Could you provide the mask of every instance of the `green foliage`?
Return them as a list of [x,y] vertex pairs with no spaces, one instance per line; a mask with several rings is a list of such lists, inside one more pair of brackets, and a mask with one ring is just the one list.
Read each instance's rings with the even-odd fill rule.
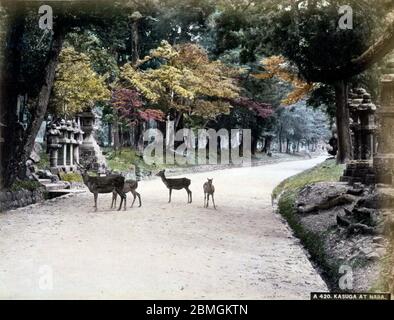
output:
[[138,162],[139,158],[135,150],[134,150],[130,148],[123,148],[117,152],[112,151],[107,153],[106,155],[107,163],[110,169],[116,171],[121,172],[125,172],[134,170],[135,165],[134,164]]
[[87,55],[78,52],[72,47],[67,47],[62,50],[59,58],[52,98],[50,104],[52,113],[64,116],[71,116],[93,106],[95,102],[109,99],[110,95],[109,91],[105,86],[105,78],[96,74],[91,67],[90,60]]
[[297,192],[307,185],[319,182],[326,181],[338,181],[344,170],[344,165],[337,165],[335,160],[328,160],[313,168],[295,176],[288,179],[284,181],[275,188],[273,192],[273,199],[277,198],[283,191]]
[[82,176],[78,173],[74,172],[70,172],[68,173],[64,173],[60,174],[60,177],[62,181],[73,182],[83,182]]
[[206,52],[199,46],[192,44],[185,44],[177,46],[171,46],[167,41],[163,41],[160,46],[151,52],[150,56],[145,57],[142,63],[158,60],[160,64],[158,68],[145,70],[137,69],[129,63],[122,68],[121,75],[122,85],[139,90],[151,103],[157,103],[168,112],[172,110],[207,119],[214,119],[217,115],[229,112],[231,105],[225,100],[238,97],[239,89],[233,77],[238,72],[227,67],[219,61],[210,61]]
[[40,183],[37,181],[26,180],[22,180],[20,181],[15,181],[12,186],[11,185],[10,191],[15,192],[19,191],[24,190],[34,191],[42,187]]
[[36,166],[39,170],[43,170],[48,169],[50,165],[49,156],[46,152],[46,150],[42,150],[39,155],[40,159],[40,160],[36,165]]
[[330,133],[327,116],[321,110],[317,109],[314,110],[307,107],[304,101],[303,101],[291,106],[278,108],[277,113],[277,134],[283,139],[287,139],[291,142],[296,142],[315,143],[322,139],[327,140],[329,139]]

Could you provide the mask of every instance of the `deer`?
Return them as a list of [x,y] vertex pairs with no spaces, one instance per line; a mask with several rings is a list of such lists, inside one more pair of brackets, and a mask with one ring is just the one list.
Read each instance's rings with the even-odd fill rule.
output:
[[101,177],[97,177],[89,176],[85,168],[79,164],[77,164],[80,169],[84,184],[88,187],[89,191],[94,194],[94,207],[97,212],[97,202],[98,194],[102,194],[115,192],[121,196],[121,202],[118,211],[120,211],[122,207],[124,201],[124,210],[126,210],[126,193],[122,190],[124,190],[125,178],[122,176],[117,174],[113,174],[106,176]]
[[[135,190],[138,188],[138,182],[133,180],[126,180],[124,184],[123,192],[126,194],[129,192],[131,192],[134,198],[131,206],[132,208],[135,202],[136,198],[137,196],[139,201],[139,206],[140,208],[142,204],[141,202],[141,198],[140,194]],[[111,208],[115,208],[116,206],[117,196],[118,194],[114,189],[113,194]]]
[[209,179],[208,177],[208,181],[204,183],[203,187],[204,193],[204,207],[207,208],[208,208],[209,204],[209,197],[212,196],[212,200],[215,211],[216,209],[214,198],[214,196],[215,188],[213,184],[213,179]]
[[192,193],[189,187],[191,183],[191,180],[186,178],[168,179],[165,176],[165,170],[161,170],[163,171],[159,171],[156,175],[157,176],[162,177],[161,178],[163,182],[169,190],[169,199],[168,203],[170,203],[171,202],[172,190],[179,190],[184,189],[187,191],[188,197],[188,203],[192,203]]

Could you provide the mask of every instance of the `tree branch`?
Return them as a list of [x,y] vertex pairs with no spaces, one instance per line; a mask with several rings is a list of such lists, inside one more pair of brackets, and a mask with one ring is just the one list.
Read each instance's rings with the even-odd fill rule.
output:
[[382,59],[394,49],[394,22],[393,20],[386,29],[381,37],[362,54],[358,57],[350,61],[347,65],[339,66],[335,68],[327,69],[316,68],[308,73],[306,77],[308,81],[313,82],[332,83],[339,80],[346,80],[363,72]]

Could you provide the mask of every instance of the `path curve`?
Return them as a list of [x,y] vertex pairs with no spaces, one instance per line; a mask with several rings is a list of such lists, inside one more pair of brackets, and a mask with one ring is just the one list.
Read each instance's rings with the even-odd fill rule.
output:
[[[88,193],[56,200],[0,214],[0,298],[51,298],[72,299],[77,298],[180,299],[308,299],[310,291],[328,291],[327,287],[307,258],[306,254],[281,217],[273,212],[271,205],[271,192],[278,183],[286,178],[309,168],[324,160],[318,159],[294,161],[265,166],[231,169],[206,173],[187,174],[192,180],[193,204],[187,205],[186,191],[174,191],[171,205],[167,203],[168,192],[160,180],[142,181],[139,190],[143,199],[143,207],[120,212],[109,210],[111,195],[99,195],[99,212],[93,212],[93,197]],[[202,184],[208,177],[215,179],[217,210],[203,208]]]

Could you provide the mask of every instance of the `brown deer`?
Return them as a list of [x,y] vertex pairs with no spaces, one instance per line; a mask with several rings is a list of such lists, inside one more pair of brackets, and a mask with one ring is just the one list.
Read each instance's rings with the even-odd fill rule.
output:
[[169,204],[171,201],[172,190],[179,190],[184,189],[187,191],[188,197],[188,203],[192,203],[192,193],[189,188],[190,184],[191,184],[191,180],[186,178],[168,179],[165,176],[165,171],[163,170],[156,174],[156,176],[162,177],[161,178],[163,182],[169,190]]
[[[139,201],[139,206],[140,208],[142,204],[141,202],[141,198],[140,194],[135,190],[138,188],[138,182],[133,180],[129,180],[125,181],[123,190],[126,195],[129,192],[131,192],[134,198],[131,206],[132,208],[133,206],[137,196]],[[111,208],[115,208],[116,207],[117,197],[117,193],[114,189],[113,194]]]
[[94,194],[94,207],[97,212],[97,202],[98,194],[102,194],[115,192],[121,196],[121,202],[118,211],[120,211],[124,200],[124,210],[126,210],[126,195],[124,191],[123,192],[125,180],[124,176],[114,174],[106,176],[100,177],[95,177],[89,176],[85,168],[78,164],[81,171],[82,176],[84,183],[88,188],[90,192]]
[[212,196],[212,200],[215,211],[216,209],[214,198],[215,187],[213,185],[213,179],[207,179],[208,181],[204,183],[203,187],[204,193],[204,207],[207,208],[208,208],[209,204],[209,197]]

